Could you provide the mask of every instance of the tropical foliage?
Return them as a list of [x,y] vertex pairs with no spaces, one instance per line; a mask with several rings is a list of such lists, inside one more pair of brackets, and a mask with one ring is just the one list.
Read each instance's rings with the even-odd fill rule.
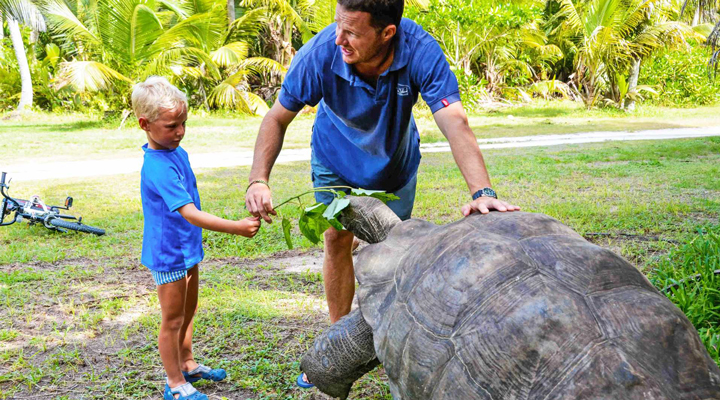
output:
[[[297,49],[334,19],[336,0],[0,0],[0,12],[4,23],[1,33],[13,33],[13,40],[0,38],[0,107],[16,109],[21,97],[44,109],[96,109],[113,113],[127,108],[132,85],[150,75],[164,75],[188,94],[192,106],[208,109],[233,109],[248,113],[263,114],[274,99]],[[716,26],[718,0],[704,0],[415,0],[407,2],[405,16],[417,21],[438,40],[458,78],[464,102],[470,108],[497,101],[530,101],[533,97],[550,98],[561,97],[583,101],[589,107],[612,106],[631,110],[638,99],[667,103],[671,98],[687,105],[715,102],[715,84],[696,73],[705,63],[700,56],[707,42],[717,60],[720,41],[720,26]],[[675,71],[692,78],[693,84],[680,89],[680,80],[669,76],[670,66],[661,67],[662,62],[673,57],[700,62],[691,70]]]

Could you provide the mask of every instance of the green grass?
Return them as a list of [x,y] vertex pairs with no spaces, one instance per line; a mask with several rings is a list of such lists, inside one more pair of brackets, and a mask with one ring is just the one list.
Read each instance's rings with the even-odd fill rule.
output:
[[[14,165],[42,161],[75,161],[81,159],[129,158],[141,156],[139,148],[146,140],[143,133],[131,117],[122,130],[116,117],[105,120],[102,116],[68,115],[30,114],[19,120],[0,121],[0,158],[4,164]],[[478,138],[484,138],[546,134],[562,134],[593,131],[641,130],[686,127],[716,126],[720,105],[689,109],[676,109],[648,106],[640,107],[636,113],[628,114],[614,109],[586,110],[581,104],[561,101],[545,102],[538,101],[529,105],[474,112],[469,114],[470,125]],[[189,116],[187,133],[182,146],[191,153],[205,153],[249,150],[253,148],[261,118],[230,114],[207,114],[198,110]],[[290,126],[285,137],[284,148],[302,148],[309,147],[314,114],[301,114]],[[417,108],[416,119],[422,142],[427,143],[445,140],[427,109]]]
[[[57,204],[68,194],[76,198],[74,209],[87,223],[107,229],[107,236],[56,233],[39,226],[16,225],[0,228],[0,321],[11,321],[0,328],[0,399],[42,395],[49,398],[157,398],[163,379],[156,342],[160,313],[149,272],[139,264],[142,224],[138,175],[132,174],[101,178],[58,182],[17,182],[12,191],[18,198],[37,193]],[[718,260],[716,239],[720,226],[720,137],[682,140],[604,143],[536,148],[492,150],[484,152],[498,194],[528,211],[542,212],[558,218],[594,242],[624,255],[655,280],[663,272],[675,280],[715,265],[697,264],[698,254],[709,260]],[[230,379],[221,384],[199,386],[215,398],[268,399],[316,399],[312,391],[300,391],[292,386],[301,356],[319,332],[327,326],[322,277],[316,273],[287,273],[281,263],[282,257],[299,253],[286,251],[279,222],[264,226],[254,240],[209,232],[204,233],[206,259],[201,270],[201,300],[196,322],[195,349],[199,361],[228,369]],[[426,154],[421,164],[414,215],[440,224],[460,218],[459,207],[469,200],[466,186],[450,154]],[[245,217],[243,191],[249,169],[245,167],[210,170],[197,174],[204,210],[229,218]],[[311,187],[309,163],[278,164],[272,178],[275,202]],[[696,295],[702,302],[686,300],[687,314],[705,318],[694,320],[708,343],[717,345],[717,320],[706,311],[718,305],[710,292]],[[363,379],[353,391],[353,399],[390,399],[383,372],[377,371]],[[293,231],[293,241],[300,250],[314,252],[316,247]],[[295,220],[299,212],[289,207],[280,211]]]
[[658,289],[663,291],[686,315],[697,329],[710,354],[716,362],[720,364],[720,228],[713,231],[705,232],[701,230],[697,236],[684,246],[674,250],[666,257],[661,260],[653,270],[651,276],[652,281]]

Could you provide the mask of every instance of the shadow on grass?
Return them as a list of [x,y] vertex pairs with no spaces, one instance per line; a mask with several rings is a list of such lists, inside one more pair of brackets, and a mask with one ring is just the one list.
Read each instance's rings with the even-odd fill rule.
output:
[[535,121],[519,121],[514,119],[504,123],[496,123],[488,125],[481,125],[477,124],[470,126],[477,138],[492,138],[502,136],[506,136],[513,137],[518,136],[563,134],[580,133],[602,131],[627,131],[631,132],[635,131],[663,129],[683,128],[687,126],[681,124],[673,123],[642,121],[629,121],[621,119],[613,119],[588,122],[587,124],[568,124],[558,123],[548,120],[539,122]]
[[546,107],[521,107],[505,109],[500,109],[488,112],[489,115],[493,116],[514,115],[512,116],[523,117],[542,118],[559,117],[572,115],[578,113],[578,108],[555,106],[550,106]]
[[4,124],[0,125],[0,132],[8,130],[28,130],[48,132],[66,132],[79,130],[103,128],[108,128],[119,124],[105,120],[80,120],[82,121],[65,122],[54,124],[50,123],[40,124],[29,122],[25,124],[21,123],[17,124]]

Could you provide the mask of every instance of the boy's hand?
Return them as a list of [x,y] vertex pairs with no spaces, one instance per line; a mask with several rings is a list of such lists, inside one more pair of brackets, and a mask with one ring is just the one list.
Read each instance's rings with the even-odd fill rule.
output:
[[250,238],[254,237],[257,233],[261,225],[260,217],[248,217],[242,220],[237,221],[237,229],[233,233]]

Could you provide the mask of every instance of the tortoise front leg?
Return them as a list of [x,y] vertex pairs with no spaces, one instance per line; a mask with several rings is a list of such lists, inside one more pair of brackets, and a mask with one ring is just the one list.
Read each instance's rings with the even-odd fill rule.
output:
[[319,390],[335,398],[346,399],[354,382],[381,363],[377,359],[373,343],[373,337],[371,328],[365,321],[360,311],[356,309],[338,321],[316,338],[314,345],[304,356],[301,362],[301,369],[307,376],[309,381],[315,385]]

